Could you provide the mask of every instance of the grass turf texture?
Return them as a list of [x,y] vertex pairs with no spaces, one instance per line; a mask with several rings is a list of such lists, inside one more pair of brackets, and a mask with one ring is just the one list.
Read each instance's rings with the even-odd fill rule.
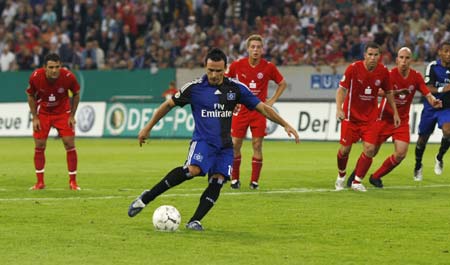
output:
[[[170,190],[147,206],[141,214],[132,219],[127,216],[127,208],[134,198],[161,179],[167,172],[185,161],[189,140],[152,140],[141,149],[136,139],[76,139],[79,161],[78,182],[83,190],[77,192],[69,190],[64,148],[60,140],[49,139],[46,154],[46,190],[28,191],[35,182],[33,162],[33,140],[29,138],[0,138],[0,264],[286,264],[448,264],[450,257],[450,163],[446,155],[443,175],[435,176],[433,172],[434,160],[439,145],[429,145],[424,156],[424,181],[420,183],[413,182],[414,145],[410,146],[408,157],[400,166],[384,178],[385,190],[373,189],[366,178],[364,182],[369,189],[367,193],[359,193],[348,190],[334,193],[334,182],[337,174],[336,157],[338,143],[306,142],[296,145],[292,142],[264,141],[264,164],[259,191],[248,189],[251,155],[250,141],[246,141],[243,148],[241,190],[234,191],[226,184],[216,205],[203,220],[204,232],[187,231],[183,226],[194,212],[200,195],[206,186],[206,178],[196,178]],[[151,220],[153,211],[162,204],[175,205],[182,215],[182,224],[177,232],[165,233],[154,231]],[[382,147],[369,172],[373,172],[394,149],[391,143]],[[359,144],[354,146],[349,162],[349,172],[362,150]]]

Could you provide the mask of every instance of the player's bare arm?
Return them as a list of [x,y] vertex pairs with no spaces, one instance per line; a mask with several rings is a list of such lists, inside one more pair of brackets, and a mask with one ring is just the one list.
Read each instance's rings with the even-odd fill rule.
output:
[[76,121],[75,119],[75,115],[80,101],[80,97],[79,93],[74,93],[72,97],[71,114],[70,112],[69,122],[68,120],[70,128],[75,128]]
[[284,127],[285,130],[289,137],[292,137],[292,134],[295,138],[295,142],[298,143],[300,142],[299,136],[296,130],[286,121],[270,106],[262,102],[261,102],[256,106],[256,110],[262,114],[267,118],[272,121]]
[[138,134],[138,138],[140,146],[144,143],[147,138],[149,138],[151,129],[157,124],[159,120],[165,116],[175,105],[174,101],[170,98],[161,104],[157,110],[155,111],[150,120]]
[[38,131],[41,129],[40,122],[37,115],[37,105],[36,101],[35,96],[28,94],[27,95],[27,99],[31,115],[32,115],[32,118],[33,130],[37,132]]
[[393,90],[389,90],[387,91],[386,92],[386,98],[391,107],[393,111],[394,126],[397,127],[400,125],[401,121],[401,120],[399,116],[395,101],[394,97],[394,93]]
[[336,92],[336,118],[340,120],[344,120],[345,118],[345,114],[343,110],[343,104],[347,91],[347,89],[341,86],[340,85]]
[[283,79],[278,85],[278,86],[274,94],[270,99],[266,101],[266,104],[270,106],[274,106],[273,105],[279,98],[284,91],[286,89],[287,85],[286,81]]
[[450,84],[446,84],[445,86],[437,87],[433,86],[435,85],[430,84],[428,85],[427,86],[431,93],[435,94],[438,93],[445,93],[449,91],[450,91]]
[[442,101],[440,99],[436,99],[432,94],[433,93],[430,93],[425,96],[430,105],[434,108],[442,108]]

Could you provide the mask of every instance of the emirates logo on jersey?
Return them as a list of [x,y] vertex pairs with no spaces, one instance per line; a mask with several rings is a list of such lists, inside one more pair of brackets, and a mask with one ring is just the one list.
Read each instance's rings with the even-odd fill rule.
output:
[[64,89],[65,88],[61,87],[59,88],[58,88],[57,92],[60,93],[64,93]]
[[264,74],[260,72],[257,74],[257,78],[260,79],[262,79],[264,76]]

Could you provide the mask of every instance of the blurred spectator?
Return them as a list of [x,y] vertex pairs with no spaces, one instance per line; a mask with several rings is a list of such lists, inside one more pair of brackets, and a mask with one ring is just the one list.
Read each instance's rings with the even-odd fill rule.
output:
[[1,18],[2,18],[4,23],[7,28],[11,25],[15,16],[16,16],[19,5],[13,0],[7,0],[4,8],[1,14]]
[[5,45],[0,55],[0,71],[3,72],[11,71],[16,70],[16,57],[14,53],[10,51],[9,45]]
[[[38,59],[56,46],[65,64],[75,67],[81,66],[83,50],[89,50],[87,40],[97,41],[95,52],[97,58],[89,57],[89,67],[96,65],[98,69],[128,69],[150,67],[154,70],[170,67],[199,67],[203,65],[204,47],[215,46],[224,49],[232,62],[245,52],[245,43],[240,36],[258,33],[263,36],[266,59],[280,65],[315,65],[319,67],[327,64],[326,58],[335,57],[335,44],[339,47],[346,61],[361,60],[364,44],[372,39],[383,47],[383,62],[390,62],[400,46],[409,46],[417,59],[416,63],[435,57],[440,43],[450,39],[450,1],[392,1],[382,0],[360,1],[340,0],[335,2],[307,0],[260,1],[224,0],[167,1],[127,0],[110,1],[100,0],[29,0],[0,0],[0,51],[8,42],[20,69],[28,69],[29,62],[36,66],[42,62]],[[143,64],[141,47],[145,47]],[[103,57],[103,64],[98,58]]]
[[129,25],[125,24],[124,26],[123,24],[122,30],[120,33],[118,40],[114,49],[114,51],[119,52],[127,52],[131,55],[134,54],[136,37],[131,33]]
[[310,30],[314,30],[318,21],[319,17],[319,12],[318,8],[314,4],[312,0],[305,0],[303,5],[299,10],[297,15],[300,20],[301,25],[303,33],[306,36]]
[[45,11],[40,18],[41,22],[46,21],[49,26],[53,26],[57,21],[57,17],[55,12],[53,10],[53,5],[49,3],[45,5]]
[[178,89],[176,87],[175,81],[171,81],[169,84],[168,90],[167,88],[162,94],[162,97],[167,100],[168,99],[172,98],[172,96],[176,94],[178,91]]

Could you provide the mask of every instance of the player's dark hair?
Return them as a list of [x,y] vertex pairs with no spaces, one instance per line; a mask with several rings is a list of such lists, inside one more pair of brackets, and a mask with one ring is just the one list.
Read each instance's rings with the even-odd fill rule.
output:
[[58,54],[54,53],[49,53],[51,54],[47,54],[44,58],[44,65],[47,65],[48,61],[60,62],[60,58]]
[[441,49],[445,46],[450,46],[450,41],[445,41],[439,45],[439,49]]
[[211,59],[213,61],[218,62],[223,60],[226,67],[227,63],[227,58],[225,54],[221,49],[217,48],[212,48],[208,53],[205,58],[204,63],[206,67],[207,61],[209,59]]
[[364,52],[368,52],[366,51],[370,48],[374,49],[378,49],[381,54],[381,49],[380,45],[374,42],[368,42],[365,46]]

